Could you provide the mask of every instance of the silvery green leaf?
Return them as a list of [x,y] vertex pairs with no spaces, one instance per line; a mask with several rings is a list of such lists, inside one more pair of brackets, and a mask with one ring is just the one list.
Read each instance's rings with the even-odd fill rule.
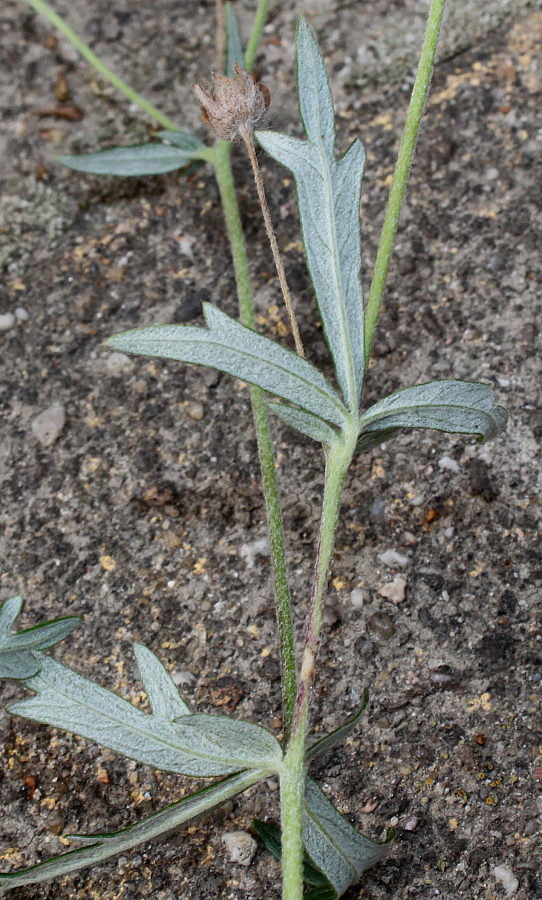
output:
[[328,447],[333,445],[339,439],[339,435],[324,421],[304,411],[279,403],[274,402],[267,404],[268,409],[279,418],[292,427],[304,434]]
[[217,783],[208,786],[133,825],[112,833],[89,835],[70,835],[70,839],[83,841],[87,846],[59,855],[37,865],[11,873],[0,873],[0,891],[5,891],[28,884],[36,884],[98,863],[141,844],[172,832],[189,820],[217,806],[261,780],[267,774],[256,771],[249,771],[230,776]]
[[357,410],[364,374],[364,355],[363,336],[364,322],[362,290],[360,281],[361,253],[359,205],[365,158],[363,146],[356,140],[342,158],[335,160],[335,130],[332,98],[328,77],[313,34],[305,21],[300,21],[297,37],[297,65],[299,102],[307,139],[303,141],[273,132],[257,132],[258,141],[268,153],[292,172],[296,182],[301,222],[309,269],[314,286],[326,336],[334,362],[337,376],[343,395],[351,410]]
[[[282,857],[282,839],[281,830],[279,826],[271,822],[264,822],[254,818],[251,823],[254,830],[267,850],[278,860],[280,861]],[[303,881],[312,886],[329,887],[329,883],[323,874],[316,869],[312,864],[306,852],[303,853]]]
[[115,336],[105,341],[108,346],[126,353],[132,353],[213,367],[262,388],[268,392],[297,405],[317,416],[340,426],[345,424],[347,413],[340,399],[321,373],[305,360],[273,341],[243,326],[210,304],[203,304],[207,328],[178,325],[153,326],[129,331]]
[[170,172],[184,167],[194,160],[205,158],[206,148],[201,144],[202,149],[174,146],[156,142],[110,149],[82,155],[62,155],[58,157],[58,162],[74,170],[90,174],[125,177],[154,175]]
[[306,755],[306,761],[308,762],[326,752],[345,740],[354,729],[358,723],[367,706],[369,699],[369,690],[365,689],[362,704],[356,713],[350,717],[341,725],[333,731],[317,741],[308,748]]
[[144,688],[155,716],[169,721],[190,714],[190,709],[180,695],[178,689],[170,675],[158,658],[145,646],[136,643],[134,647],[134,653]]
[[41,663],[39,658],[34,651],[39,651],[53,646],[61,641],[70,634],[79,623],[79,617],[62,617],[22,631],[14,634],[10,631],[22,609],[23,601],[21,597],[12,597],[0,605],[0,678],[11,679],[26,679],[31,677],[39,671]]
[[173,145],[181,150],[192,158],[199,158],[200,154],[204,153],[210,149],[194,134],[185,130],[171,131],[161,130],[154,135],[162,141]]
[[370,432],[365,432],[361,433],[356,444],[356,450],[359,452],[365,452],[387,441],[399,433],[402,430],[399,428],[383,428],[382,430]]
[[311,778],[307,778],[305,792],[304,823],[304,845],[311,859],[320,871],[324,874],[340,896],[353,884],[357,882],[364,871],[378,862],[386,854],[387,846],[393,836],[393,832],[389,831],[385,842],[381,843],[375,842],[357,832],[353,827],[337,810]]
[[415,428],[425,428],[454,433],[474,434],[484,441],[496,436],[506,426],[507,412],[495,403],[491,388],[486,384],[449,380],[442,380],[414,386],[393,393],[367,410],[360,419],[360,436],[404,427]]
[[226,33],[227,35],[226,50],[226,75],[231,78],[234,74],[234,66],[237,64],[244,68],[245,64],[244,53],[237,18],[232,3],[228,2],[225,5]]
[[[35,696],[13,704],[9,712],[77,734],[130,758],[162,770],[203,777],[227,774],[249,768],[255,768],[275,771],[282,755],[281,747],[271,733],[258,726],[224,718],[220,725],[215,721],[221,717],[184,715],[173,723],[159,716],[146,714],[121,697],[83,677],[44,654],[39,673],[25,682],[25,686],[35,692]],[[234,746],[235,739],[242,743],[237,752]]]

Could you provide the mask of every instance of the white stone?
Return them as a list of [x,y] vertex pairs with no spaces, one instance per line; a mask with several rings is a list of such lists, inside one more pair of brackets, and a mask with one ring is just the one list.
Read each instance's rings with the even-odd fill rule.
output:
[[269,556],[269,546],[267,538],[262,538],[240,546],[239,553],[244,560],[248,569],[254,568],[256,556]]
[[29,320],[29,314],[25,308],[21,307],[17,307],[15,310],[15,316],[17,320],[23,322]]
[[43,447],[49,447],[53,445],[60,435],[65,424],[66,419],[64,406],[57,403],[40,413],[33,421],[31,426],[33,435]]
[[519,886],[519,881],[510,867],[506,865],[501,865],[493,868],[493,875],[496,881],[504,887],[507,897],[510,898],[515,894]]
[[361,588],[356,588],[351,591],[350,596],[351,601],[352,605],[356,608],[362,607],[367,600],[367,594]]
[[459,471],[459,465],[456,460],[448,456],[444,456],[439,459],[438,464],[440,469],[458,473]]
[[257,843],[251,835],[244,831],[235,831],[226,833],[221,837],[228,853],[231,861],[242,866],[249,866],[251,863],[257,851]]
[[11,329],[16,323],[16,319],[13,313],[9,312],[4,314],[0,314],[0,331],[7,331]]
[[406,579],[398,576],[393,581],[383,585],[379,592],[381,596],[398,604],[403,602],[405,598],[405,594],[407,583]]
[[106,364],[106,371],[109,376],[118,376],[130,374],[133,371],[135,363],[131,358],[124,354],[119,352],[113,352],[107,357]]
[[390,549],[379,555],[378,559],[390,568],[402,568],[409,564],[409,557],[405,555],[401,554],[394,550]]

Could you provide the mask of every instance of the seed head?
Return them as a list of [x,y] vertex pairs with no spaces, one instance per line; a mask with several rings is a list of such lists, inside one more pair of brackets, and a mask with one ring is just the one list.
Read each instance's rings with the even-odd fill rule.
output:
[[227,140],[234,140],[239,137],[242,129],[254,130],[264,117],[270,102],[270,95],[267,87],[239,65],[235,63],[233,79],[220,74],[212,73],[212,85],[201,86],[197,84],[193,86],[193,91],[201,106],[202,118],[220,139]]

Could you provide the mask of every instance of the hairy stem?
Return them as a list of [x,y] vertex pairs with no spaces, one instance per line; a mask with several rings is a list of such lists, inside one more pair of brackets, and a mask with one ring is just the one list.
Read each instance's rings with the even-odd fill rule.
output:
[[45,17],[62,33],[87,61],[94,67],[96,71],[143,111],[165,128],[169,130],[179,130],[179,125],[168,117],[127,84],[110,69],[100,59],[69,26],[44,0],[27,0],[30,6]]
[[251,32],[245,52],[245,67],[248,71],[252,70],[260,42],[264,26],[266,21],[269,4],[269,0],[258,0],[257,8],[255,13]]
[[[269,533],[281,657],[284,725],[285,734],[289,734],[294,713],[297,690],[297,680],[292,613],[285,554],[285,548],[281,509],[269,420],[263,392],[258,388],[252,387],[250,392],[261,470]],[[231,143],[220,141],[214,146],[214,165],[221,198],[232,255],[238,295],[241,323],[253,329],[255,320],[246,246],[241,222],[231,166]]]
[[424,39],[414,86],[396,164],[375,264],[375,268],[369,295],[365,317],[365,359],[368,366],[385,287],[392,253],[399,222],[400,212],[431,79],[445,4],[445,0],[431,0]]
[[291,295],[287,281],[270,214],[261,172],[257,158],[252,131],[246,126],[241,126],[240,133],[246,146],[251,164],[266,228],[284,300],[288,313],[297,353],[301,358],[305,356],[303,345],[301,340],[293,307]]

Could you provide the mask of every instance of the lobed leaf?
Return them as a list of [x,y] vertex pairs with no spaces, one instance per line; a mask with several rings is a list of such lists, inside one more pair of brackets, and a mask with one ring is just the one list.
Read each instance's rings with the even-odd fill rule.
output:
[[397,428],[425,428],[454,433],[475,434],[482,440],[488,440],[496,436],[506,425],[507,412],[495,403],[491,388],[485,384],[452,380],[442,380],[414,386],[393,393],[367,410],[360,419],[360,437],[386,432],[388,438]]
[[40,669],[40,659],[35,652],[54,646],[70,634],[79,623],[79,617],[62,617],[30,628],[15,634],[11,633],[12,628],[23,607],[23,599],[18,596],[9,599],[0,605],[0,678],[24,680],[35,675]]
[[393,836],[393,831],[389,830],[386,840],[382,843],[375,842],[356,831],[353,827],[337,810],[311,778],[307,778],[305,792],[304,825],[304,845],[311,859],[317,867],[326,877],[340,896],[353,884],[358,881],[362,873],[382,859]]
[[340,426],[345,425],[347,412],[337,395],[321,373],[308,362],[272,340],[245,327],[211,305],[203,304],[207,329],[192,326],[174,325],[153,326],[129,331],[115,336],[105,341],[108,346],[126,353],[132,353],[213,367],[262,388],[266,391],[301,407],[309,413]]
[[364,376],[364,327],[363,298],[360,280],[361,258],[360,219],[359,210],[365,155],[362,145],[356,140],[341,159],[335,161],[335,129],[332,97],[327,73],[314,36],[303,18],[297,32],[297,71],[299,103],[307,140],[303,141],[276,132],[257,132],[258,141],[267,152],[291,171],[296,182],[301,223],[309,270],[314,286],[327,340],[334,362],[337,378],[346,401],[352,411],[357,410]]
[[314,743],[307,750],[305,760],[309,762],[336,746],[344,741],[357,725],[367,706],[369,701],[369,691],[365,688],[362,704],[356,713],[350,717],[341,725],[336,729]]
[[110,149],[82,155],[62,155],[58,157],[58,162],[74,170],[90,174],[122,177],[154,175],[167,173],[184,167],[194,160],[206,158],[207,149],[194,135],[191,142],[182,137],[188,133],[179,132],[179,138],[174,139],[171,135],[177,135],[177,132],[165,132],[168,141],[175,142],[176,146],[156,142]]
[[0,874],[0,891],[5,891],[28,884],[34,884],[94,865],[145,842],[170,833],[192,818],[215,807],[266,777],[267,773],[252,770],[227,777],[219,782],[208,786],[133,825],[113,833],[89,835],[69,835],[71,839],[83,841],[87,846],[60,855],[34,866],[16,872]]
[[[25,682],[26,687],[35,692],[33,697],[17,702],[9,708],[9,712],[80,735],[125,756],[162,770],[203,777],[228,774],[246,769],[265,769],[269,772],[276,771],[282,756],[280,744],[270,732],[256,725],[216,716],[188,715],[183,711],[178,719],[171,721],[161,715],[148,715],[114,693],[79,675],[50,657],[42,655],[39,673]],[[158,700],[160,713],[173,701],[170,694],[166,700],[162,694]],[[161,690],[157,684],[152,691],[156,699]]]
[[237,64],[244,68],[245,66],[245,58],[236,14],[233,6],[231,2],[226,2],[225,7],[226,35],[226,75],[230,78],[234,76],[234,66]]

